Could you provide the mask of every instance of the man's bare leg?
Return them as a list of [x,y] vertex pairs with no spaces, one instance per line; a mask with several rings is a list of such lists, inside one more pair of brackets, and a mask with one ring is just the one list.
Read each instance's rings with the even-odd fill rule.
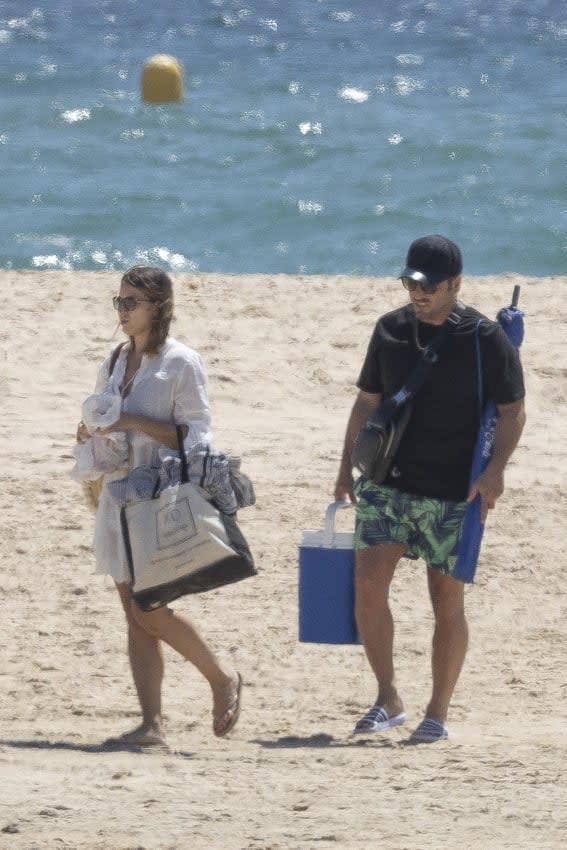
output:
[[355,612],[358,631],[363,642],[367,657],[378,683],[378,691],[376,704],[383,707],[390,718],[403,713],[403,704],[395,685],[393,654],[394,624],[388,600],[389,588],[397,564],[404,553],[406,546],[397,544],[381,544],[356,551],[355,594]]
[[468,628],[464,608],[464,587],[463,583],[432,568],[428,568],[429,590],[435,618],[435,626],[432,645],[432,695],[426,711],[426,717],[433,719],[444,725],[447,717],[449,705],[465,659],[468,643]]

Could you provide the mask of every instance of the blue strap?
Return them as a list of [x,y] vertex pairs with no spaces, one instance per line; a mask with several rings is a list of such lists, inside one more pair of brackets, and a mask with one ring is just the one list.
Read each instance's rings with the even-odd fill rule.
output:
[[[439,352],[444,341],[451,329],[461,323],[461,317],[457,309],[452,311],[428,346],[425,347],[404,384],[397,392],[390,397],[382,400],[378,406],[369,417],[368,422],[384,424],[390,422],[405,403],[414,396],[425,381],[428,374],[439,358]],[[416,322],[415,315],[411,318]]]

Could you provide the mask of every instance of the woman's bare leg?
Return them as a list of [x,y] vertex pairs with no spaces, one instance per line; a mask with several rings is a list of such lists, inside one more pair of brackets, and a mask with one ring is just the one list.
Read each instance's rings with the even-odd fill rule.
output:
[[129,583],[116,583],[128,624],[128,647],[131,669],[142,712],[142,724],[119,738],[120,742],[142,745],[165,744],[162,726],[161,689],[164,667],[160,641],[164,641],[194,665],[210,684],[213,695],[213,728],[216,736],[223,736],[231,730],[239,716],[241,679],[237,672],[220,664],[216,657],[190,620],[166,607],[150,612],[144,612],[132,601]]
[[162,731],[161,689],[164,671],[164,663],[159,639],[145,631],[133,615],[129,583],[116,583],[127,621],[128,627],[128,653],[134,682],[142,713],[142,723],[133,730],[112,741],[142,745],[158,745],[166,743]]
[[143,612],[132,602],[133,617],[137,624],[149,635],[158,640],[163,640],[197,668],[210,684],[213,695],[213,725],[215,733],[219,736],[226,734],[234,725],[238,717],[241,681],[238,672],[221,664],[206,642],[189,619],[166,607],[150,612]]

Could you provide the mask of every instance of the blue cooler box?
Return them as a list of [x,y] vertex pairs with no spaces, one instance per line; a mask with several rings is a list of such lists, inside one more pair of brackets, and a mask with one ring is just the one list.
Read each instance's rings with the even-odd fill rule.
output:
[[324,530],[304,530],[299,552],[299,640],[303,642],[337,644],[360,644],[354,616],[354,566],[353,533],[335,532],[335,515],[338,508],[350,506],[350,502],[334,502],[326,510]]

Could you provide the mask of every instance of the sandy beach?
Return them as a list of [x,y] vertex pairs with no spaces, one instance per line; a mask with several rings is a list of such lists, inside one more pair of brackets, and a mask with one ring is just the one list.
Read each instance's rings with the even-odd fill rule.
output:
[[[555,850],[567,846],[566,781],[567,706],[564,674],[567,639],[564,575],[567,568],[567,313],[564,278],[464,277],[462,298],[491,317],[510,301],[514,284],[520,284],[527,329],[522,353],[526,377],[528,424],[507,474],[507,490],[489,520],[475,585],[466,589],[471,645],[449,717],[450,740],[433,746],[405,747],[404,741],[421,716],[429,695],[431,618],[423,563],[402,561],[392,588],[399,684],[410,723],[382,736],[352,738],[351,727],[376,696],[362,647],[299,644],[297,622],[298,547],[303,529],[319,528],[331,497],[356,378],[376,317],[405,300],[399,282],[387,278],[193,275],[176,275],[177,317],[172,334],[201,352],[207,367],[215,443],[225,452],[239,454],[256,487],[257,505],[240,512],[240,522],[256,558],[259,576],[228,588],[178,601],[177,608],[193,616],[220,656],[231,660],[244,678],[242,717],[229,740],[212,736],[209,689],[193,668],[166,649],[166,729],[173,753],[101,752],[101,741],[134,725],[138,710],[126,656],[123,618],[112,582],[95,575],[91,548],[93,516],[83,504],[79,487],[69,478],[75,430],[83,400],[92,390],[98,365],[120,338],[110,300],[119,286],[119,272],[2,271],[0,276],[3,298],[0,380],[2,388],[1,593],[4,628],[0,685],[0,848],[8,850],[223,850],[436,850],[443,846],[468,850]],[[352,528],[353,512],[341,512],[343,529]]]

